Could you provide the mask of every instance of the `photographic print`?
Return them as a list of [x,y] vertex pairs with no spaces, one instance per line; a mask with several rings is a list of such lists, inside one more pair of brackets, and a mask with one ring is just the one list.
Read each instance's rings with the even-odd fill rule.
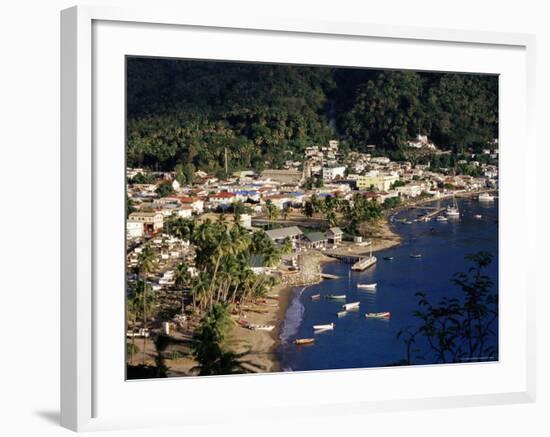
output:
[[126,57],[126,377],[132,379],[325,370],[498,361],[498,75],[220,61]]

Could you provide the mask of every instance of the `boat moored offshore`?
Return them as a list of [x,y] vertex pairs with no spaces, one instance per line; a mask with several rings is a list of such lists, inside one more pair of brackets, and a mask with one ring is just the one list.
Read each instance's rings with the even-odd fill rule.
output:
[[391,314],[390,312],[374,312],[372,313],[366,313],[365,316],[367,318],[382,319],[386,319],[390,318]]
[[353,309],[359,308],[360,304],[360,302],[356,301],[358,302],[347,303],[342,306],[346,311]]
[[329,330],[333,330],[335,325],[334,323],[329,323],[331,324],[313,325],[313,329],[316,331],[322,331]]
[[358,283],[357,286],[357,288],[365,289],[369,290],[373,290],[376,289],[377,285],[377,283],[364,284]]
[[478,201],[483,202],[490,202],[494,201],[495,197],[489,193],[485,192],[486,193],[481,193],[478,197]]

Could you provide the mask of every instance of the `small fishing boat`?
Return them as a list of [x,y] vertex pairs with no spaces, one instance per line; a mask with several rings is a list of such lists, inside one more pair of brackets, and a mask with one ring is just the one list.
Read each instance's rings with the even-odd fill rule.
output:
[[414,253],[409,255],[411,256],[409,257],[417,259],[422,258],[422,254],[418,253]]
[[360,304],[360,302],[356,301],[358,302],[347,303],[342,306],[342,308],[343,308],[347,311],[355,308],[359,308]]
[[249,327],[251,330],[264,331],[272,331],[275,327],[275,325],[268,325],[254,324],[250,324]]
[[347,313],[347,311],[343,310],[345,311],[339,311],[336,313],[338,317],[342,317],[346,315]]
[[377,283],[364,284],[358,283],[357,286],[357,288],[372,290],[376,289],[377,285]]
[[387,256],[382,258],[385,260],[390,261],[394,259],[394,256]]
[[316,300],[320,299],[320,294],[315,294],[311,296],[311,300]]
[[336,275],[325,273],[321,273],[321,277],[324,279],[338,279],[341,277]]
[[346,295],[344,294],[342,295],[328,295],[327,294],[326,299],[331,300],[344,300],[346,299]]
[[475,217],[474,218],[478,219],[482,219],[482,215],[478,214],[477,214],[473,216]]
[[385,319],[390,318],[391,314],[390,312],[376,312],[372,313],[366,313],[365,316],[366,318]]
[[446,217],[441,215],[442,216],[439,216],[435,219],[438,221],[442,222],[446,222],[449,220]]
[[335,323],[331,323],[329,324],[317,325],[313,325],[313,329],[317,331],[333,330],[335,325],[333,324]]
[[314,338],[300,338],[302,339],[298,339],[294,340],[294,344],[297,345],[307,345],[312,344],[316,341],[315,340]]

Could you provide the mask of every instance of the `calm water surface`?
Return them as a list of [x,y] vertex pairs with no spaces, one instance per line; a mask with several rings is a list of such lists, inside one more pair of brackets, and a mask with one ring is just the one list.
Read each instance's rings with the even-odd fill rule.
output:
[[[324,272],[339,275],[340,279],[324,281],[318,285],[294,289],[294,297],[287,311],[281,334],[282,343],[279,352],[283,369],[296,371],[386,366],[405,358],[405,347],[402,341],[395,339],[398,331],[409,326],[414,326],[419,323],[412,313],[418,308],[418,298],[414,294],[424,290],[432,303],[437,303],[442,297],[462,297],[462,293],[451,281],[453,274],[460,271],[465,272],[471,265],[464,257],[468,254],[484,250],[493,254],[494,260],[485,272],[494,280],[494,289],[498,290],[498,201],[485,204],[473,199],[458,200],[461,217],[444,222],[432,221],[407,224],[394,221],[393,228],[403,238],[400,246],[376,253],[378,260],[377,264],[363,272],[350,272],[351,265],[337,262],[324,265]],[[347,294],[347,302],[361,301],[360,310],[338,318],[335,313],[340,310],[343,302],[323,299],[326,294]],[[391,320],[369,320],[364,317],[366,312],[391,311]],[[312,324],[336,323],[335,329],[321,334],[313,334]],[[315,345],[297,347],[292,344],[295,338],[316,337]],[[421,210],[416,209],[398,214],[395,219],[415,219]],[[379,283],[376,292],[357,289],[356,283]],[[445,206],[451,201],[441,200],[426,206]],[[312,301],[309,296],[321,293],[321,300]],[[410,258],[411,253],[422,253],[422,259]],[[394,256],[392,261],[383,260],[388,256]],[[481,220],[473,217],[477,214],[482,214]],[[491,343],[497,345],[496,335]]]

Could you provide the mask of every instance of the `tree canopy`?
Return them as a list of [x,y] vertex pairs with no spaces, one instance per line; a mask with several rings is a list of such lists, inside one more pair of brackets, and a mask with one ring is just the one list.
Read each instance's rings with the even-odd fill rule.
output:
[[266,166],[278,167],[308,146],[325,144],[331,138],[339,139],[345,149],[363,151],[367,144],[374,144],[380,149],[393,152],[417,134],[426,134],[442,149],[460,149],[486,143],[498,135],[498,77],[486,75],[389,71],[327,67],[155,59],[131,57],[127,59],[127,149],[129,165],[171,171],[178,165],[178,180],[189,181],[196,169],[217,172],[224,170],[227,153],[228,171],[249,168],[262,169]]

